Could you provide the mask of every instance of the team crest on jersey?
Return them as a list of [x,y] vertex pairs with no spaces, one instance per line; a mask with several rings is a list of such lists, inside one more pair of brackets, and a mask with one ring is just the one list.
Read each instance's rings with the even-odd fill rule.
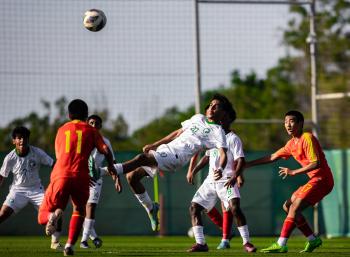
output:
[[206,134],[210,133],[210,129],[209,128],[205,128],[203,131],[204,134]]
[[36,161],[34,159],[30,159],[29,162],[29,167],[32,168],[36,167]]
[[167,153],[163,152],[162,153],[161,151],[160,156],[165,158],[166,156],[167,158]]

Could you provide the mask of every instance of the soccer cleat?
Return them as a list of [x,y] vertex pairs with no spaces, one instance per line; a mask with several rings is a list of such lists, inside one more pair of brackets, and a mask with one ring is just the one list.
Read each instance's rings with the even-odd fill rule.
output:
[[50,216],[50,217],[47,223],[45,228],[45,232],[47,236],[51,236],[56,231],[57,227],[57,223],[58,221],[61,217],[63,213],[64,212],[60,209],[56,209]]
[[93,241],[92,241],[96,248],[100,248],[102,245],[102,240],[101,239],[97,237],[98,238],[93,239]]
[[221,241],[219,245],[217,247],[218,251],[219,250],[229,249],[230,247],[230,243],[227,241]]
[[313,240],[309,241],[305,244],[305,248],[299,253],[305,253],[305,252],[309,253],[313,252],[313,250],[322,245],[322,241],[320,237],[317,237]]
[[277,243],[273,243],[272,245],[268,247],[261,250],[260,252],[265,253],[287,253],[288,251],[288,247],[286,246],[281,246]]
[[64,256],[70,256],[74,255],[74,251],[73,251],[72,247],[66,247],[63,252],[64,254]]
[[197,244],[194,244],[191,248],[186,251],[189,252],[208,252],[209,250],[208,246],[206,245],[208,244],[204,244],[204,245],[196,243]]
[[87,241],[81,241],[80,246],[80,248],[86,249],[91,247],[89,246]]
[[63,247],[61,243],[59,242],[51,242],[51,246],[50,248],[57,251],[63,251]]
[[254,245],[249,242],[247,242],[247,243],[243,245],[244,249],[247,253],[252,253],[257,251],[257,249]]
[[154,231],[159,231],[159,221],[158,216],[159,208],[159,204],[155,202],[153,203],[153,207],[152,209],[148,214],[151,224],[153,232]]

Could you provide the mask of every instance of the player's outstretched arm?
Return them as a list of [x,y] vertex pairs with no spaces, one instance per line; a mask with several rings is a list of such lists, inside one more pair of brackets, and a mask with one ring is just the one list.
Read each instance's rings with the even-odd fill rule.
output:
[[163,144],[166,144],[170,142],[180,135],[182,134],[183,130],[182,128],[179,129],[172,132],[168,135],[161,139],[151,144],[149,144],[143,147],[143,151],[144,153],[148,153],[148,151],[153,150],[154,150],[159,146]]
[[286,167],[279,167],[279,176],[281,176],[283,180],[284,179],[288,176],[293,176],[301,174],[304,174],[309,172],[315,169],[319,168],[320,163],[318,162],[320,161],[314,161],[316,162],[312,162],[305,166],[298,169],[292,170]]
[[246,162],[245,167],[246,168],[248,168],[259,165],[271,163],[276,161],[280,158],[274,154],[271,155],[268,155],[261,158]]

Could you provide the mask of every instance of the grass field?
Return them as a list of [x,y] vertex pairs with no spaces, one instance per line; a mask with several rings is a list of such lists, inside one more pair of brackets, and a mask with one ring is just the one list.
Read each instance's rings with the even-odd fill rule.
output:
[[[103,239],[103,246],[99,249],[89,248],[91,249],[80,249],[78,244],[75,249],[75,256],[87,256],[91,257],[98,256],[189,256],[230,256],[239,257],[248,255],[243,250],[238,237],[234,238],[231,242],[231,249],[227,250],[216,250],[216,247],[220,240],[220,237],[207,237],[207,241],[210,249],[209,253],[187,253],[186,250],[193,244],[193,240],[187,237],[177,237],[173,236],[169,237],[133,236],[105,236]],[[2,236],[0,239],[0,257],[6,257],[10,256],[17,257],[38,257],[63,256],[62,252],[57,252],[49,249],[50,238],[41,237],[22,237],[16,236],[6,237]],[[323,239],[323,246],[317,249],[313,253],[305,255],[330,257],[341,256],[350,256],[350,238],[337,238],[335,239]],[[290,251],[282,256],[300,256],[299,251],[303,249],[305,241],[303,237],[291,237],[288,246]],[[252,238],[252,242],[260,249],[266,247],[277,238],[260,237]],[[254,253],[253,256],[270,256],[275,254]]]

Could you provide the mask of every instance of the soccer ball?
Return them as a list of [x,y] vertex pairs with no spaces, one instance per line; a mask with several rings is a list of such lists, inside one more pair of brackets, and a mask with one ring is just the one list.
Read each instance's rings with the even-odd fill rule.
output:
[[107,19],[103,11],[96,9],[91,9],[87,11],[86,11],[84,15],[83,22],[85,28],[91,31],[96,32],[101,30],[106,25]]
[[193,238],[194,237],[194,233],[192,227],[190,227],[187,233],[188,237]]

